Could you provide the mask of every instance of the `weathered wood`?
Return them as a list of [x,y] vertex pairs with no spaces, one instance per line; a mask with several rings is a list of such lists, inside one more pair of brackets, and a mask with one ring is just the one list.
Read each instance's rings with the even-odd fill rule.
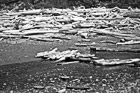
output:
[[91,88],[87,87],[83,87],[71,86],[67,86],[66,89],[70,89],[79,90],[87,90]]
[[57,63],[57,65],[65,65],[72,64],[79,63],[79,61],[73,61],[69,62],[65,62]]
[[71,38],[70,37],[62,36],[51,36],[51,38],[56,39],[60,39],[67,40],[71,40]]
[[94,60],[93,64],[95,61],[95,64],[104,65],[112,66],[113,65],[119,65],[128,64],[132,64],[138,62],[140,62],[140,59],[139,58],[136,58],[132,59],[122,59],[124,60],[118,59],[106,59],[108,60],[104,59]]
[[38,10],[30,10],[21,12],[9,13],[3,13],[10,16],[17,15],[36,15],[41,13],[42,12],[44,11],[40,9]]
[[118,49],[110,48],[96,47],[90,47],[90,52],[97,52],[95,51],[99,52],[97,51],[101,52],[99,51],[104,52],[102,51],[109,52],[129,52],[140,53],[140,49],[134,49],[128,48],[124,49],[120,48]]
[[97,43],[94,42],[92,43],[87,43],[89,44],[85,43],[75,43],[75,46],[80,47],[81,47],[93,46]]
[[62,89],[56,92],[57,93],[65,93],[66,91],[66,89]]
[[139,41],[129,40],[131,41],[121,42],[116,43],[116,45],[129,45],[140,44],[140,41]]
[[116,37],[116,36],[127,37],[138,37],[136,35],[128,34],[124,34],[116,32],[112,32],[108,30],[102,29],[92,29],[91,32],[98,33],[99,34],[108,35]]
[[127,12],[122,15],[125,17],[136,18],[140,18],[140,12],[135,12],[131,11],[133,12]]
[[48,55],[49,55],[56,52],[57,48],[54,49],[50,51],[48,51],[37,53],[38,54],[34,57],[38,58]]

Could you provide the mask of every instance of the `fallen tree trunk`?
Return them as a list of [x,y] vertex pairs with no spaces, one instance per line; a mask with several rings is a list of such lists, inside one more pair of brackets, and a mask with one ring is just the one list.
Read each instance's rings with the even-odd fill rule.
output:
[[131,45],[136,44],[140,44],[140,41],[135,41],[131,40],[132,41],[123,42],[119,42],[115,44],[117,45]]
[[87,90],[91,88],[87,87],[83,87],[71,86],[67,86],[66,89],[70,89],[79,90]]
[[97,43],[94,42],[89,44],[85,43],[75,43],[75,46],[80,47],[81,47],[93,46]]
[[140,60],[139,58],[134,58],[136,59],[123,59],[125,60],[117,59],[104,59],[94,60],[94,62],[93,63],[101,65],[113,66],[117,65],[130,64],[134,64],[138,62],[139,64]]
[[127,49],[129,48],[123,49],[119,49],[121,48],[117,49],[106,48],[100,47],[90,47],[90,52],[95,52],[99,51],[104,52],[102,51],[109,52],[129,52],[140,53],[140,49]]
[[22,12],[9,13],[5,13],[3,14],[10,15],[12,16],[13,15],[37,15],[41,13],[42,12],[44,11],[42,10],[38,9],[40,10],[30,10]]
[[136,18],[140,18],[140,11],[138,12],[127,12],[122,15],[125,17]]
[[135,35],[129,34],[124,34],[116,32],[112,32],[108,30],[102,29],[94,29],[90,31],[98,34],[101,34],[108,35],[116,37],[116,36],[129,37],[137,37]]

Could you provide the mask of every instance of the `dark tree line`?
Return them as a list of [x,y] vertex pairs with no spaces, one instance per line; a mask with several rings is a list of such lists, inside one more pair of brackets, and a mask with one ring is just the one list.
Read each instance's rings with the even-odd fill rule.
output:
[[[96,7],[100,6],[111,7],[109,8],[117,6],[121,8],[125,7],[124,8],[131,6],[133,7],[137,7],[140,8],[140,0],[0,0],[0,3],[1,6],[0,7],[1,9],[4,5],[7,6],[9,6],[10,4],[11,8],[13,4],[13,6],[17,5],[22,2],[25,4],[21,5],[27,7],[29,6],[30,9],[30,7],[37,8],[49,8],[53,7],[60,8],[64,8],[76,6],[82,6],[80,5],[87,7],[87,8],[92,7]],[[2,6],[1,4],[5,4],[3,5]]]

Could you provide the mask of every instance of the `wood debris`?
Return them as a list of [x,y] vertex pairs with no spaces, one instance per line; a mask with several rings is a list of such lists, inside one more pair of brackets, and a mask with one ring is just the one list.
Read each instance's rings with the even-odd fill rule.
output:
[[139,41],[129,40],[131,41],[121,42],[115,43],[118,45],[127,45],[136,44],[140,44],[140,41]]
[[56,92],[57,93],[65,93],[66,91],[66,89],[62,89]]
[[[96,58],[94,54],[82,54],[77,51],[79,50],[68,50],[60,52],[61,51],[57,51],[57,48],[54,49],[50,51],[48,51],[37,53],[38,54],[34,57],[39,58],[43,58],[51,60],[55,60],[55,64],[56,63],[63,61],[73,61],[75,62],[63,63],[66,64],[77,63],[77,61],[82,62],[90,62],[91,60]],[[62,62],[61,64],[63,64]]]
[[127,64],[131,64],[135,63],[140,62],[140,59],[139,58],[135,58],[133,59],[104,59],[94,60],[93,64],[94,62],[94,64],[103,65],[111,66],[120,65]]
[[79,63],[79,61],[73,61],[69,62],[65,62],[57,63],[57,65],[63,65],[72,64]]
[[[0,12],[0,38],[4,39],[13,38],[17,38],[26,39],[44,42],[51,42],[60,41],[64,40],[68,42],[71,41],[75,44],[76,47],[91,47],[93,48],[89,48],[93,51],[98,51],[119,52],[140,52],[140,49],[136,49],[129,46],[130,45],[138,45],[140,42],[140,32],[139,34],[140,26],[140,21],[139,16],[140,10],[138,9],[121,9],[117,7],[112,8],[110,9],[101,7],[99,8],[88,8],[88,9],[78,7],[80,8],[72,9],[60,9],[56,8],[48,9],[36,9],[28,10],[12,11],[8,11]],[[76,50],[57,51],[57,49],[52,49],[54,50],[37,53],[38,54],[34,57],[52,60],[54,60],[55,62],[68,61],[69,59],[69,63],[62,63],[65,64],[70,64],[78,62],[91,62],[92,59],[96,58],[95,55],[81,54]],[[105,46],[110,46],[106,48],[102,47]],[[125,44],[128,48],[124,48]],[[76,62],[71,62],[71,61],[75,61]],[[111,62],[114,64],[116,63]]]
[[[135,37],[140,40],[139,36],[132,34],[127,34],[121,33],[122,28],[123,29],[129,30],[131,29],[136,30],[140,28],[138,25],[140,25],[140,20],[137,18],[133,19],[129,17],[125,17],[126,14],[128,14],[129,10],[125,9],[121,9],[116,7],[111,9],[103,8],[90,8],[88,9],[79,7],[79,8],[73,10],[69,9],[56,9],[58,8],[52,9],[39,9],[25,10],[21,10],[17,12],[11,12],[13,11],[5,12],[0,12],[1,13],[0,17],[1,22],[0,27],[0,33],[2,33],[8,35],[12,34],[20,36],[24,36],[29,35],[27,36],[42,34],[42,38],[44,34],[51,33],[61,33],[65,35],[75,35],[77,34],[81,36],[81,38],[85,38],[85,39],[89,38],[92,34],[92,33],[96,33],[100,35],[103,34],[119,38],[123,38],[131,40],[132,39],[136,39],[133,37]],[[57,37],[55,35],[51,37],[55,39],[68,40],[72,39],[69,37],[64,37],[62,38],[61,36]],[[135,13],[139,13],[138,10],[133,10],[135,11],[130,11]],[[41,42],[41,38],[39,38],[40,40]],[[109,28],[112,27],[112,29]],[[111,30],[106,30],[109,29]]]
[[66,89],[70,89],[79,90],[89,90],[91,88],[87,87],[83,87],[71,86],[67,86]]
[[105,52],[103,51],[108,52],[131,52],[134,53],[132,52],[136,53],[140,53],[140,49],[135,49],[127,48],[123,48],[115,49],[117,48],[112,48],[98,47],[91,47],[89,48],[91,53],[92,51],[93,53],[96,52]]

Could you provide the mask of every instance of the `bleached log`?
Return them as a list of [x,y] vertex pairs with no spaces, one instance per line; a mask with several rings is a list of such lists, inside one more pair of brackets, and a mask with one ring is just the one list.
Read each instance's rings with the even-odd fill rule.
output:
[[12,13],[14,12],[10,13],[3,13],[10,16],[17,15],[34,15],[39,14],[44,11],[39,9],[37,10],[31,10],[19,12]]
[[135,62],[140,62],[140,59],[138,58],[134,58],[136,59],[123,59],[125,60],[117,59],[109,59],[105,60],[105,59],[94,60],[95,64],[104,65],[109,65],[107,66],[116,65],[128,64],[137,63]]
[[50,51],[48,51],[37,53],[38,54],[34,57],[40,58],[41,57],[45,57],[43,56],[49,55],[56,52],[57,50],[57,48],[54,49]]
[[139,41],[129,40],[131,41],[123,42],[119,42],[115,44],[117,45],[131,45],[136,44],[140,44],[140,41]]
[[66,89],[70,89],[79,90],[87,90],[91,88],[87,87],[83,87],[71,86],[67,86]]
[[72,64],[79,63],[79,61],[72,61],[68,62],[65,62],[57,63],[57,65],[63,65]]
[[121,49],[123,48],[116,49],[110,48],[96,47],[90,47],[90,52],[94,52],[98,51],[101,52],[99,51],[104,52],[104,51],[107,52],[129,52],[140,53],[140,49],[133,49],[129,48]]
[[116,32],[112,32],[108,30],[102,29],[94,29],[92,30],[91,31],[91,32],[98,33],[98,34],[102,34],[114,36],[121,36],[130,37],[134,37],[135,35],[128,34],[124,34]]
[[75,43],[75,46],[83,47],[92,46],[93,46],[97,43],[94,42],[89,44],[85,43]]

